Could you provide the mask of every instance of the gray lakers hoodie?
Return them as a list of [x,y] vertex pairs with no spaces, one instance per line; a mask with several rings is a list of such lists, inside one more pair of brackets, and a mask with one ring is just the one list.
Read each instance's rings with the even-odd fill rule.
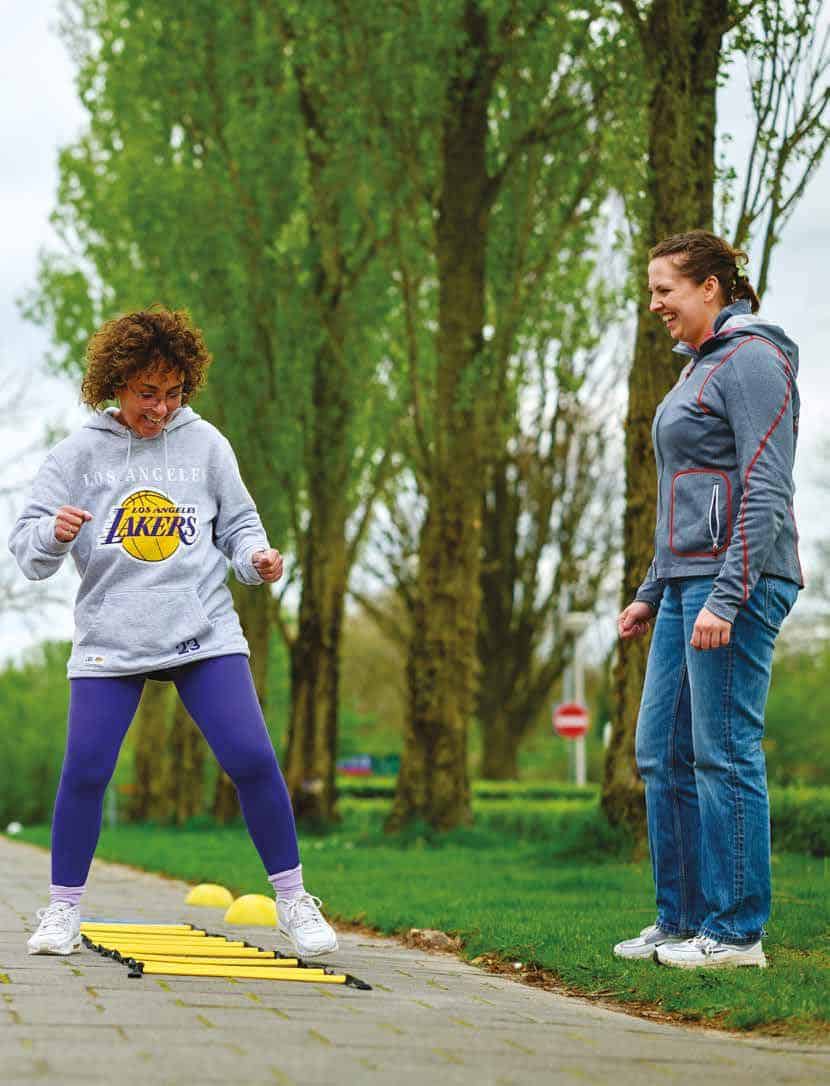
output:
[[654,560],[635,598],[658,608],[666,578],[714,575],[714,585],[705,605],[709,611],[730,622],[748,599],[762,572],[803,584],[793,503],[793,472],[800,404],[797,386],[798,349],[780,327],[751,314],[748,302],[742,300],[720,311],[711,335],[697,350],[680,343],[673,350],[689,358],[677,382],[658,407],[652,428],[658,479]]
[[[70,552],[81,578],[75,606],[75,633],[68,668],[69,677],[139,674],[213,656],[249,652],[226,582],[229,561],[238,580],[249,585],[262,583],[251,561],[253,553],[269,546],[257,510],[242,480],[232,448],[219,431],[190,408],[182,406],[155,438],[138,438],[115,418],[115,408],[101,412],[52,450],[41,467],[24,508],[11,533],[9,544],[24,574],[34,581],[53,575]],[[63,504],[83,508],[94,514],[70,544],[55,539],[55,513]]]

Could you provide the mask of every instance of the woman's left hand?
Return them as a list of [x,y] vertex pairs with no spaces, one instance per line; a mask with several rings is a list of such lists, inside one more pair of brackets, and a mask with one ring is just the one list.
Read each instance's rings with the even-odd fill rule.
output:
[[696,619],[690,644],[694,648],[702,650],[715,649],[729,644],[731,633],[732,624],[709,611],[704,606]]
[[275,582],[283,575],[283,558],[275,548],[254,552],[251,560],[257,572],[264,582],[268,583]]

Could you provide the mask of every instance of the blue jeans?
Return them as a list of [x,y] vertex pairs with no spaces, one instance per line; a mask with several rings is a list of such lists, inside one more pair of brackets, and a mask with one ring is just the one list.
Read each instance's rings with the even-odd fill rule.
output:
[[636,759],[645,787],[649,840],[657,903],[657,924],[668,933],[686,935],[701,934],[736,945],[752,944],[762,937],[769,914],[771,893],[769,808],[764,755],[761,744],[775,639],[799,592],[796,583],[763,574],[746,604],[737,613],[728,646],[703,651],[690,647],[694,623],[712,588],[713,577],[689,577],[667,581],[653,632],[636,734]]

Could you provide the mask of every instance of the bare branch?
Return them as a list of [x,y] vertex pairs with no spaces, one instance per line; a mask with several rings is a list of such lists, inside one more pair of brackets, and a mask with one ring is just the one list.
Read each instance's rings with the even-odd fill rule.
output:
[[420,323],[417,305],[419,281],[413,278],[405,252],[401,234],[399,212],[395,212],[393,230],[397,245],[401,295],[403,300],[407,358],[410,381],[412,418],[417,442],[417,452],[422,474],[428,475],[432,456],[426,431],[421,400],[420,377],[420,364],[417,329]]
[[583,126],[594,113],[594,105],[589,106],[584,103],[577,105],[563,95],[557,95],[546,110],[542,111],[539,115],[515,141],[500,167],[490,178],[486,186],[485,201],[489,205],[494,202],[502,185],[520,156],[529,148],[535,144],[547,144],[554,140],[557,135],[565,133],[573,128]]
[[385,448],[381,459],[374,469],[369,485],[369,492],[364,501],[361,517],[357,527],[348,543],[346,569],[350,571],[356,560],[357,553],[364,538],[374,510],[374,505],[387,483],[393,467],[394,461],[392,444]]
[[[747,161],[745,181],[734,233],[734,244],[746,248],[757,222],[764,220],[761,248],[762,256],[756,289],[760,297],[766,290],[772,254],[782,230],[822,160],[830,139],[830,126],[827,121],[830,96],[827,74],[830,69],[830,28],[818,39],[818,25],[824,2],[820,0],[809,13],[813,21],[806,35],[800,22],[788,22],[785,9],[776,8],[773,23],[759,39],[755,49],[756,64],[749,63],[750,90],[755,116],[755,130]],[[794,174],[795,163],[801,166]]]
[[745,0],[745,3],[736,3],[734,10],[728,21],[727,27],[727,31],[735,29],[745,23],[748,18],[756,11],[759,5],[759,0]]

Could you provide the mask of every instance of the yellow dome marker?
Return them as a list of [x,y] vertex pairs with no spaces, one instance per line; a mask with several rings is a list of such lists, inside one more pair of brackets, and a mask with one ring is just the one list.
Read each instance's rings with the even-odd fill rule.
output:
[[191,889],[185,900],[185,904],[206,907],[226,908],[233,903],[233,896],[228,889],[220,885],[207,883],[197,885]]
[[249,894],[238,897],[227,910],[224,917],[224,923],[228,924],[248,926],[262,926],[275,927],[277,922],[276,903],[274,899],[260,894]]

